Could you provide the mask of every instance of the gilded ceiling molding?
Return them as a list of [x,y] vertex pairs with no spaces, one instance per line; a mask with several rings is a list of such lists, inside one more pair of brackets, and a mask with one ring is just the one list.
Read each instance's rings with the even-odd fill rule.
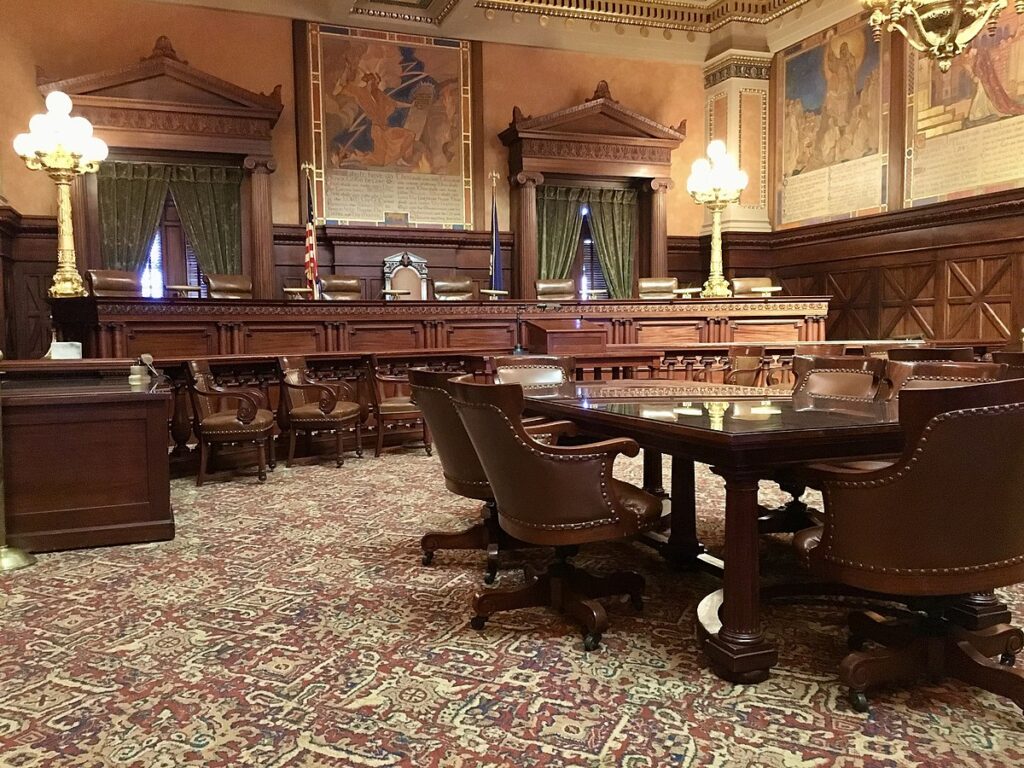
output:
[[741,54],[737,54],[718,59],[704,70],[704,85],[707,90],[728,79],[739,78],[761,80],[769,80],[771,73],[771,59],[764,56],[758,57]]
[[707,33],[732,23],[766,24],[807,3],[811,0],[708,0],[702,4],[678,0],[477,0],[474,7],[509,12],[516,12],[637,26]]

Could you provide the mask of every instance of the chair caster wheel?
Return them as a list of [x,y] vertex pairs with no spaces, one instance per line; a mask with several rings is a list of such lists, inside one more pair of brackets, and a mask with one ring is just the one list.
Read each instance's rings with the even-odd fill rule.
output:
[[600,633],[587,633],[584,638],[583,645],[585,651],[593,651],[598,648],[602,637]]
[[849,701],[851,706],[855,711],[863,713],[869,712],[869,707],[867,697],[863,691],[859,691],[851,690],[849,693]]
[[421,559],[422,565],[427,566],[431,564],[433,560],[434,556],[434,552],[431,550],[427,550],[422,553],[422,557]]
[[425,450],[427,457],[432,456],[432,450],[430,447],[426,447]]
[[494,584],[496,577],[496,572],[488,570],[485,574],[483,580],[485,584],[490,585]]
[[471,627],[476,630],[482,630],[484,627],[487,620],[486,616],[477,615],[472,618],[470,622]]
[[1002,666],[1012,667],[1015,665],[1016,657],[1016,653],[1006,652],[1000,655],[999,662]]
[[864,638],[857,635],[851,635],[847,638],[847,646],[850,651],[854,652],[858,652],[864,649],[866,642]]

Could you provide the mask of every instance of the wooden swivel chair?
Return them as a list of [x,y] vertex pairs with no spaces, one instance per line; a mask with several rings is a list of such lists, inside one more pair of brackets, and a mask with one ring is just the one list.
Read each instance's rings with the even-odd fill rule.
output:
[[384,438],[387,430],[396,426],[417,424],[422,426],[422,444],[428,456],[431,455],[431,436],[427,423],[424,419],[420,410],[407,393],[409,386],[408,376],[404,374],[397,374],[385,366],[380,365],[376,355],[370,355],[367,360],[367,372],[373,410],[376,423],[376,432],[375,457],[380,457],[384,450]]
[[890,398],[898,398],[905,389],[928,389],[958,387],[968,384],[997,380],[1006,377],[1007,365],[995,363],[929,361],[909,362],[890,360],[887,365],[886,374]]
[[135,298],[141,298],[143,294],[141,279],[137,272],[132,271],[101,269],[88,269],[87,274],[87,280],[89,291],[94,297]]
[[455,405],[476,451],[496,499],[499,526],[509,535],[530,544],[556,547],[556,561],[541,575],[528,574],[527,584],[521,588],[480,591],[474,596],[472,625],[480,630],[489,616],[498,611],[536,606],[553,606],[585,626],[584,649],[596,648],[608,624],[606,613],[597,598],[628,593],[635,607],[641,607],[644,579],[631,571],[598,577],[577,569],[567,561],[579,544],[628,538],[657,526],[662,510],[661,499],[612,477],[612,465],[617,454],[636,456],[640,449],[634,440],[618,439],[572,447],[546,445],[535,440],[523,426],[521,418],[524,404],[523,388],[517,384],[493,385],[452,381],[451,386]]
[[493,357],[493,384],[519,384],[525,390],[526,394],[536,396],[544,394],[574,396],[575,368],[575,359],[570,356],[538,355],[509,355]]
[[535,282],[536,297],[538,302],[571,302],[577,299],[575,283],[572,279],[542,279]]
[[675,292],[678,288],[678,279],[673,277],[647,277],[638,279],[638,298],[642,300],[672,300],[678,298]]
[[[1004,624],[973,630],[955,622],[957,598],[1024,582],[1024,527],[1020,523],[1020,501],[1024,494],[1024,380],[1011,380],[950,388],[904,391],[900,399],[900,421],[907,437],[905,450],[895,463],[881,470],[861,472],[821,470],[825,505],[824,525],[798,533],[793,543],[814,574],[827,581],[886,596],[901,596],[913,613],[908,619],[888,620],[867,611],[850,615],[850,653],[840,665],[840,680],[849,687],[851,704],[859,711],[867,711],[866,690],[884,683],[925,675],[949,675],[1009,698],[1024,709],[1024,673],[1009,666],[1024,643],[1021,629]],[[862,649],[866,639],[881,644],[880,648]],[[1007,667],[991,661],[997,656]]]
[[[498,524],[494,495],[468,434],[455,408],[448,382],[459,373],[410,369],[409,380],[413,399],[428,426],[439,457],[447,489],[456,495],[484,502],[480,522],[461,532],[429,532],[421,538],[422,561],[425,566],[432,562],[435,551],[442,549],[481,549],[488,552],[484,582],[493,584],[499,565],[499,553],[520,544],[503,532]],[[562,434],[575,434],[574,424],[563,421],[526,426],[527,431],[536,436],[543,435],[552,441]]]
[[[253,389],[219,387],[206,360],[191,360],[186,366],[190,397],[194,414],[194,430],[198,438],[200,454],[200,464],[196,482],[197,487],[203,485],[207,475],[209,455],[213,446],[250,443],[256,446],[259,482],[265,482],[268,462],[271,469],[275,466],[273,434],[274,416],[267,406],[263,392]],[[237,400],[237,408],[224,410],[214,407]]]
[[289,435],[289,444],[286,466],[291,467],[294,457],[297,433],[302,432],[308,435],[318,432],[332,432],[335,436],[335,459],[338,468],[344,464],[344,436],[347,431],[354,428],[356,440],[356,455],[362,457],[361,423],[365,415],[359,403],[355,389],[347,382],[334,382],[330,385],[313,381],[308,377],[305,357],[296,355],[278,357],[278,364],[281,388],[280,406],[286,409]]
[[253,288],[251,278],[244,275],[230,274],[205,274],[204,278],[208,287],[208,298],[217,299],[251,300],[253,296]]

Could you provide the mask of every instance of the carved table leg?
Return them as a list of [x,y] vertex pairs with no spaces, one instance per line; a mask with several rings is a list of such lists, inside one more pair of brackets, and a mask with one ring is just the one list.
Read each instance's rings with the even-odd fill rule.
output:
[[189,451],[187,444],[192,434],[192,425],[189,416],[189,406],[185,384],[177,383],[174,386],[173,411],[170,429],[171,436],[175,444],[170,456],[177,457],[187,455]]
[[758,474],[751,472],[716,471],[726,479],[725,572],[723,590],[706,597],[698,607],[698,631],[705,640],[704,649],[716,674],[727,680],[738,683],[754,683],[768,679],[770,668],[777,662],[777,651],[766,640],[761,626],[760,607],[758,509],[757,502]]
[[663,486],[662,454],[646,447],[643,451],[643,484],[644,490],[654,495],[663,497],[667,495]]

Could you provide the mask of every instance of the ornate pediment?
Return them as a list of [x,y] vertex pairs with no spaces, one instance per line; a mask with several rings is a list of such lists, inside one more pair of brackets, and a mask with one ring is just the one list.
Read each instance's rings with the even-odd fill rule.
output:
[[685,119],[675,128],[667,126],[625,107],[612,97],[607,81],[600,81],[592,97],[577,105],[537,117],[523,115],[519,107],[514,107],[511,125],[499,135],[503,143],[510,148],[510,172],[513,176],[521,171],[652,178],[670,175],[671,153],[686,137]]

